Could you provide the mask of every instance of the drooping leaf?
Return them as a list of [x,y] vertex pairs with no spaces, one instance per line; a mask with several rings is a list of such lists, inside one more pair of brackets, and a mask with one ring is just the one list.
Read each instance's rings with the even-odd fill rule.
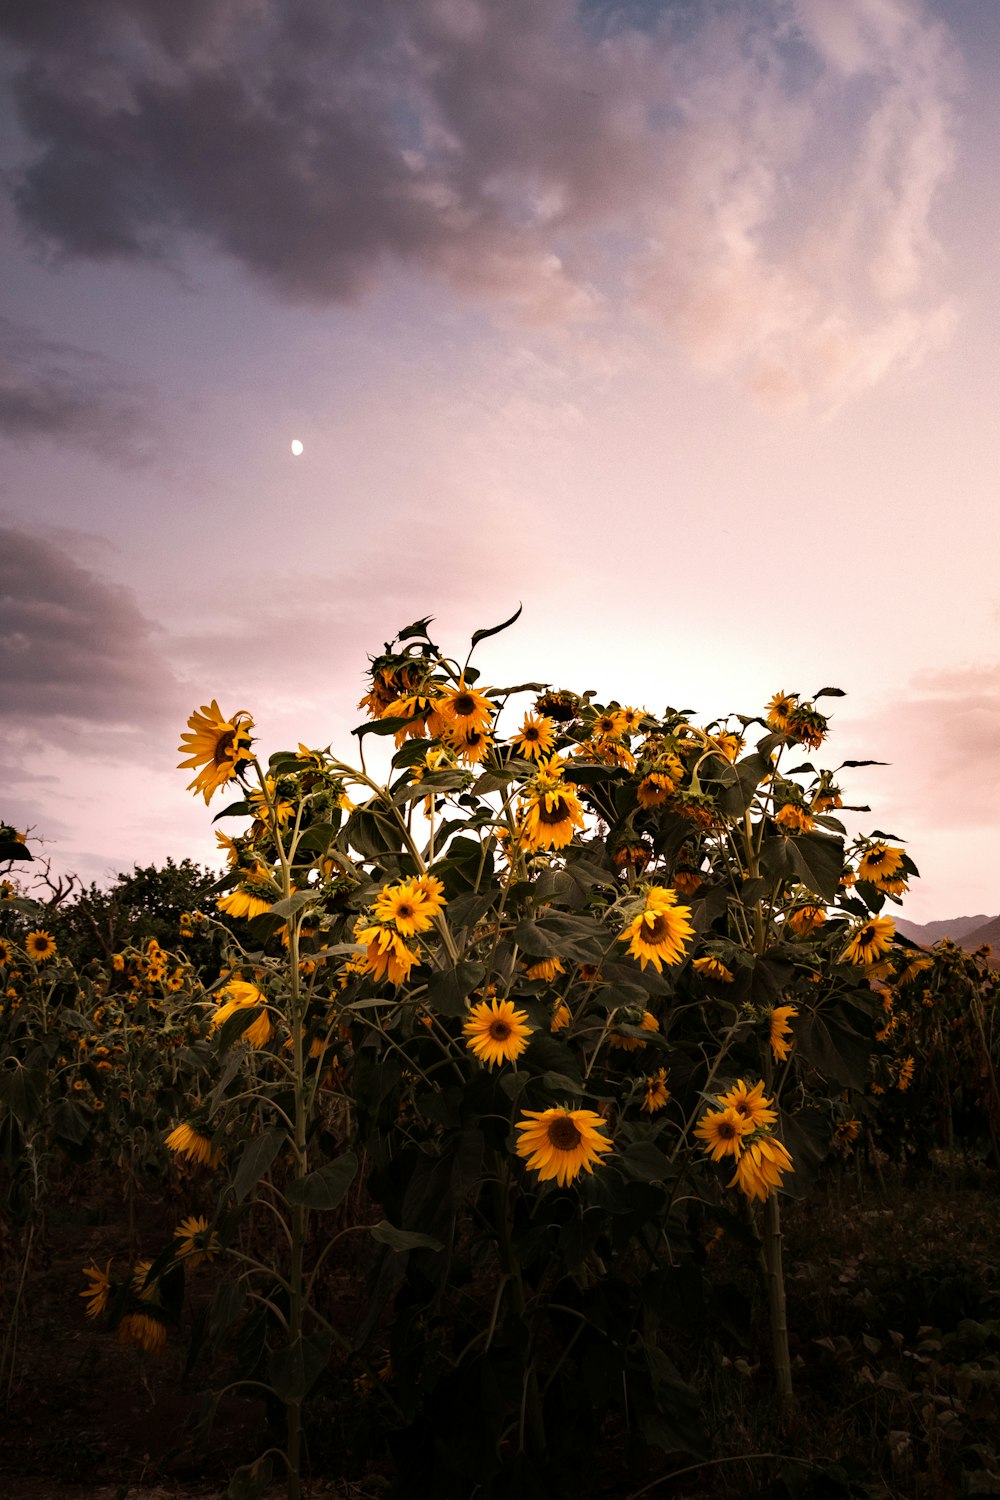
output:
[[398,1252],[402,1252],[424,1248],[439,1252],[443,1247],[440,1241],[424,1234],[399,1229],[383,1219],[379,1224],[372,1227],[370,1231],[372,1238]]
[[508,628],[515,623],[522,613],[523,605],[519,604],[518,608],[513,615],[502,623],[494,627],[478,630],[473,633],[471,640],[471,644],[473,648],[481,641],[497,634]]
[[281,1401],[288,1403],[301,1403],[329,1363],[331,1350],[331,1339],[327,1334],[313,1333],[298,1338],[272,1355],[268,1365],[270,1384]]
[[236,1203],[242,1202],[270,1168],[287,1139],[287,1132],[282,1128],[274,1128],[265,1134],[254,1138],[247,1144],[235,1172],[232,1186]]
[[358,1168],[358,1160],[354,1152],[346,1152],[335,1160],[312,1172],[300,1180],[294,1180],[286,1185],[285,1194],[290,1203],[303,1205],[316,1211],[328,1211],[336,1209],[343,1200],[355,1178]]

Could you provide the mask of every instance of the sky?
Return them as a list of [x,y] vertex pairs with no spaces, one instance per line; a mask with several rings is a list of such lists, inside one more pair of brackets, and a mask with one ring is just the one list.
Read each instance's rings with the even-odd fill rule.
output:
[[176,749],[188,713],[208,700],[252,712],[264,753],[305,740],[351,759],[367,660],[412,619],[433,615],[438,644],[463,657],[471,633],[524,608],[518,623],[476,653],[486,683],[539,680],[649,707],[758,713],[772,693],[840,686],[826,763],[869,757],[889,764],[843,773],[849,800],[871,806],[853,825],[903,839],[922,874],[902,909],[912,921],[1000,911],[994,847],[1000,823],[1000,598],[996,520],[997,424],[1000,7],[995,0],[180,0],[7,0],[0,20],[0,818],[32,830],[56,868],[94,881],[169,856],[215,864],[210,810],[188,792]]

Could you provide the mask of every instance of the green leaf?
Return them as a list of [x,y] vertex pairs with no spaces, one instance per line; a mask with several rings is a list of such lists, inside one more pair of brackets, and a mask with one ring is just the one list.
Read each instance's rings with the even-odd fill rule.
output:
[[372,721],[367,721],[361,725],[354,728],[351,733],[361,739],[368,734],[383,736],[395,733],[414,722],[415,718],[394,717],[385,717]]
[[397,632],[396,639],[401,642],[410,639],[421,637],[428,639],[427,628],[434,620],[435,616],[428,616],[416,621]]
[[369,1230],[374,1240],[388,1246],[395,1251],[402,1252],[424,1248],[439,1252],[443,1247],[441,1242],[427,1235],[399,1229],[384,1220]]
[[484,964],[468,961],[463,961],[439,974],[435,975],[428,981],[425,1000],[426,1008],[435,1013],[454,1017],[463,1016],[467,1009],[466,1001],[469,994],[481,984],[486,974]]
[[519,604],[517,611],[508,619],[501,624],[490,628],[475,631],[472,636],[471,643],[473,649],[480,641],[497,634],[508,628],[515,623],[522,613],[523,605]]
[[25,845],[18,840],[0,839],[0,861],[14,862],[16,861],[33,862],[34,857]]
[[270,1168],[287,1139],[287,1132],[282,1128],[275,1128],[262,1136],[252,1139],[245,1148],[235,1172],[232,1185],[234,1196],[237,1203],[242,1202]]
[[272,1478],[273,1464],[270,1454],[266,1454],[250,1464],[239,1467],[232,1476],[226,1494],[228,1500],[259,1500]]
[[844,840],[817,833],[806,833],[784,837],[776,835],[763,840],[760,857],[761,867],[774,879],[800,883],[813,893],[821,895],[829,904],[836,899],[844,863]]
[[352,1152],[348,1152],[337,1159],[310,1173],[303,1179],[291,1182],[286,1186],[285,1195],[290,1203],[303,1205],[313,1210],[328,1211],[338,1208],[355,1178],[358,1168],[358,1159]]
[[392,794],[393,801],[397,806],[421,797],[462,789],[466,783],[467,775],[464,771],[447,769],[427,773],[420,781],[407,783]]
[[378,814],[366,808],[359,808],[351,816],[346,824],[345,835],[348,843],[365,859],[379,860],[388,852],[397,853],[401,848],[399,830]]
[[93,1126],[94,1114],[90,1108],[75,1098],[69,1097],[62,1099],[54,1112],[53,1121],[54,1132],[60,1139],[75,1144],[82,1144],[87,1138]]
[[280,1400],[286,1403],[298,1404],[302,1401],[329,1363],[331,1350],[330,1336],[316,1333],[301,1337],[274,1353],[269,1362],[268,1370],[271,1387]]
[[627,1147],[620,1158],[624,1170],[632,1177],[645,1182],[666,1182],[674,1173],[668,1158],[650,1141],[638,1141]]
[[866,1084],[869,1058],[874,1048],[873,1038],[864,1036],[853,1028],[844,1017],[835,1011],[827,1011],[823,1015],[813,1012],[803,1014],[792,1021],[796,1053],[823,1076],[849,1088],[863,1090]]
[[245,1033],[259,1017],[266,1014],[264,1007],[259,1006],[242,1006],[227,1017],[218,1033],[216,1046],[220,1052],[226,1051],[242,1038]]
[[312,825],[303,833],[298,842],[295,852],[295,863],[301,863],[304,855],[311,854],[324,854],[336,835],[337,831],[333,824],[328,822],[320,822]]
[[0,1104],[5,1105],[12,1115],[23,1124],[30,1123],[40,1111],[47,1074],[39,1070],[27,1067],[15,1061],[13,1068],[4,1070],[0,1075]]
[[246,800],[241,800],[230,804],[223,809],[212,818],[213,823],[227,817],[234,816],[248,816],[253,811],[251,806]]
[[310,890],[296,891],[290,896],[275,903],[269,909],[269,914],[282,918],[287,918],[311,903],[315,903],[318,899],[317,892]]
[[846,696],[845,691],[835,687],[823,687],[813,695],[813,701],[826,697],[842,697]]
[[3,909],[15,911],[32,921],[40,921],[44,916],[45,912],[43,906],[30,898],[14,897],[3,902]]

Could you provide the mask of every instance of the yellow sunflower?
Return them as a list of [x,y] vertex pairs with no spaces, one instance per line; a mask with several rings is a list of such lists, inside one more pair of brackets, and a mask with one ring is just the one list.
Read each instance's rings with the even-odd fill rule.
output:
[[788,802],[777,811],[774,820],[776,825],[790,832],[809,832],[815,828],[815,822],[810,812],[805,808],[793,802]]
[[550,754],[554,747],[556,735],[556,726],[553,720],[545,716],[526,713],[519,733],[511,738],[511,743],[521,756],[528,759],[537,760]]
[[489,734],[470,723],[463,723],[459,726],[450,727],[447,732],[448,743],[456,755],[459,762],[469,765],[480,764],[492,746],[493,742]]
[[790,928],[798,936],[807,936],[824,925],[826,921],[825,911],[817,905],[811,904],[797,908],[790,913],[787,920]]
[[861,1129],[861,1122],[855,1118],[838,1122],[834,1129],[834,1145],[840,1149],[846,1151],[856,1142],[860,1135]]
[[191,769],[202,768],[187,789],[203,794],[206,806],[214,792],[234,778],[239,764],[247,758],[251,743],[249,731],[255,723],[247,711],[240,711],[227,720],[215,699],[208,705],[204,705],[190,716],[187,722],[191,733],[182,734],[178,752],[187,757],[178,764],[180,768]]
[[218,909],[232,917],[249,920],[268,911],[277,898],[277,893],[268,879],[253,878],[244,882],[232,891],[218,898],[216,904]]
[[412,881],[413,885],[422,897],[427,908],[432,914],[436,914],[444,909],[446,902],[444,894],[444,883],[439,878],[429,874],[425,874]]
[[135,1344],[147,1352],[158,1355],[163,1353],[167,1344],[167,1327],[159,1314],[151,1310],[128,1313],[122,1319],[118,1329],[118,1339],[123,1345]]
[[[619,1050],[632,1051],[640,1049],[647,1044],[641,1039],[622,1033],[615,1028],[611,1030],[608,1039],[611,1047]],[[652,1033],[660,1032],[659,1020],[649,1011],[644,1009],[640,1017],[636,1011],[634,1022],[619,1011],[619,1019],[644,1031]]]
[[46,962],[56,954],[57,946],[51,935],[42,930],[36,930],[29,933],[25,940],[25,949],[30,960],[36,964]]
[[896,877],[903,867],[904,850],[882,843],[876,843],[866,850],[859,861],[856,873],[858,879],[879,885],[887,879]]
[[730,1090],[718,1096],[718,1102],[725,1109],[731,1109],[748,1121],[754,1129],[769,1126],[777,1121],[777,1112],[773,1105],[773,1101],[765,1097],[763,1080],[750,1087],[740,1078]]
[[550,1032],[554,1034],[566,1029],[572,1020],[572,1014],[566,1002],[559,1002],[554,1009],[550,1025]]
[[376,925],[361,925],[355,931],[356,940],[366,945],[367,952],[363,961],[364,971],[370,973],[378,981],[386,980],[397,986],[407,981],[412,967],[419,962],[419,954],[408,947],[401,936],[388,927]]
[[168,1148],[178,1154],[186,1156],[200,1164],[216,1167],[221,1159],[221,1151],[213,1148],[211,1134],[205,1127],[191,1121],[184,1121],[166,1136],[165,1143]]
[[473,1006],[462,1030],[467,1038],[466,1045],[480,1060],[492,1067],[501,1063],[516,1060],[526,1049],[532,1032],[526,1012],[515,1008],[512,1001],[494,999],[490,1002],[484,1001]]
[[702,1140],[704,1150],[709,1153],[711,1160],[719,1163],[725,1155],[739,1156],[743,1145],[743,1138],[754,1130],[753,1122],[734,1108],[727,1107],[722,1110],[709,1111],[700,1120],[694,1131],[695,1136]]
[[670,776],[662,772],[652,772],[641,779],[636,790],[637,801],[642,808],[646,809],[664,804],[675,791],[676,783]]
[[109,1258],[103,1271],[95,1264],[83,1268],[83,1274],[91,1283],[78,1295],[87,1300],[86,1317],[95,1319],[105,1312],[109,1302],[112,1288],[109,1273],[112,1262]]
[[621,710],[615,709],[610,709],[598,715],[591,727],[591,732],[593,736],[601,738],[615,738],[625,731],[626,723],[625,716]]
[[733,983],[734,975],[730,970],[721,960],[714,956],[706,956],[693,960],[692,967],[707,978],[724,983]]
[[522,844],[528,850],[542,850],[563,848],[572,841],[574,830],[584,826],[583,807],[575,790],[561,782],[553,786],[541,786],[526,798],[522,828]]
[[665,1068],[659,1068],[655,1074],[646,1078],[644,1099],[641,1107],[643,1111],[652,1114],[663,1108],[670,1098],[670,1092],[666,1086],[667,1072]]
[[540,1181],[556,1180],[560,1186],[566,1186],[582,1172],[592,1173],[594,1165],[599,1163],[603,1154],[613,1149],[611,1141],[602,1133],[606,1123],[592,1110],[553,1107],[542,1111],[525,1111],[515,1127],[521,1134],[516,1146],[516,1153],[526,1160],[529,1169],[537,1171]]
[[15,961],[15,951],[11,942],[4,938],[0,937],[0,967],[8,967],[13,965]]
[[209,1231],[208,1220],[203,1216],[189,1216],[181,1221],[174,1232],[177,1259],[184,1259],[192,1268],[204,1261],[212,1261],[220,1249],[217,1233]]
[[676,871],[673,880],[674,889],[682,896],[692,896],[704,884],[702,876],[693,869],[682,867]]
[[483,732],[488,730],[492,722],[495,704],[482,694],[460,682],[457,687],[436,699],[434,707],[446,722],[462,731],[473,729]]
[[661,974],[663,963],[673,965],[682,961],[686,942],[695,935],[690,920],[691,908],[677,903],[675,892],[668,888],[654,886],[647,891],[644,908],[620,934],[619,941],[628,942],[630,955],[639,959],[643,970],[650,962]]
[[433,911],[427,897],[415,881],[404,880],[385,887],[379,894],[374,904],[375,915],[378,922],[383,924],[392,923],[403,937],[409,937],[430,929],[433,924]]
[[913,1056],[908,1056],[901,1062],[897,1079],[897,1087],[899,1091],[907,1091],[912,1083],[915,1070],[915,1060]]
[[783,691],[778,691],[766,705],[767,721],[770,727],[780,732],[784,732],[788,724],[790,717],[796,706],[798,699],[798,694],[788,694]]
[[278,795],[275,777],[268,775],[265,779],[264,787],[250,791],[248,799],[255,818],[269,828],[275,816],[279,829],[285,829],[294,812],[294,804],[285,797]]
[[[219,990],[215,998],[218,1008],[212,1017],[209,1028],[210,1032],[219,1028],[233,1015],[248,1008],[266,1007],[267,999],[257,986],[245,981],[232,980]],[[253,1048],[260,1048],[266,1045],[275,1032],[268,1010],[264,1009],[243,1032],[240,1039]]]
[[876,917],[871,919],[855,931],[842,956],[846,961],[859,966],[868,965],[890,949],[895,933],[895,926],[892,919]]
[[763,1201],[781,1186],[782,1174],[794,1171],[792,1159],[782,1143],[771,1135],[761,1135],[744,1149],[737,1162],[735,1173],[728,1186],[738,1186],[747,1198]]
[[550,982],[558,975],[566,973],[562,960],[557,957],[545,958],[526,965],[526,974],[528,979]]
[[798,1008],[792,1005],[784,1005],[772,1009],[770,1013],[770,1026],[769,1041],[775,1060],[779,1062],[785,1061],[789,1055],[793,1044],[788,1038],[791,1037],[791,1028],[788,1023],[790,1017],[798,1014]]

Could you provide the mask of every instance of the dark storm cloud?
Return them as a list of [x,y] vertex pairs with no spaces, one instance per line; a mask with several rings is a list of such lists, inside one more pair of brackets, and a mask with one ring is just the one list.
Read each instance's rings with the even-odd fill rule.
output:
[[154,630],[127,588],[110,584],[79,564],[53,543],[11,528],[0,528],[0,698],[5,726],[33,724],[43,738],[65,739],[67,722],[146,729],[176,712],[177,687],[155,641]]
[[148,396],[120,378],[107,360],[68,345],[50,341],[0,316],[0,436],[19,441],[50,436],[131,462],[141,456],[137,435],[149,430],[151,420]]
[[611,297],[664,324],[705,364],[736,370],[763,402],[869,386],[947,336],[950,310],[940,299],[928,305],[928,279],[939,258],[928,223],[935,192],[951,163],[953,59],[946,31],[919,0],[874,7],[866,0],[743,0],[633,7],[544,0],[126,0],[8,0],[0,22],[15,50],[14,99],[34,154],[11,178],[14,204],[26,229],[58,256],[168,259],[186,238],[231,256],[283,297],[321,302],[357,298],[395,266],[414,266],[543,321],[595,317]]

